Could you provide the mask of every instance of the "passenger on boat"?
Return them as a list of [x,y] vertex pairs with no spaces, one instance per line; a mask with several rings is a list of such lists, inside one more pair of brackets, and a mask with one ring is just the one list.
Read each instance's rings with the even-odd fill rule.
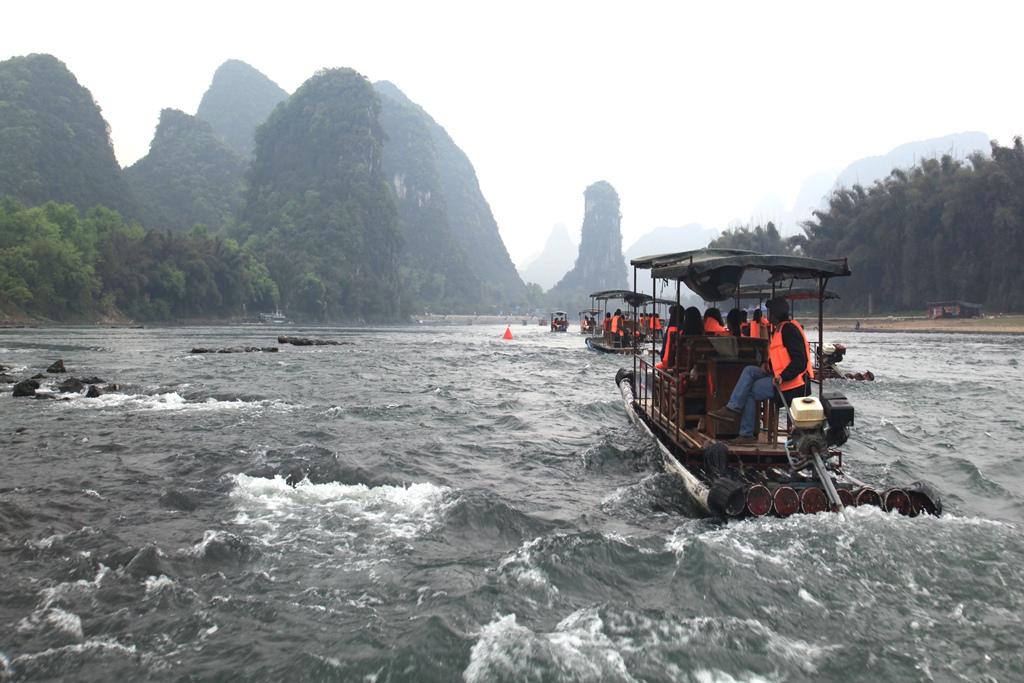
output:
[[727,328],[728,336],[732,336],[737,337],[741,336],[742,312],[739,308],[733,308],[728,313],[726,317],[727,323]]
[[759,366],[747,366],[742,373],[725,407],[708,413],[709,417],[733,423],[739,420],[739,436],[731,442],[738,445],[752,444],[758,442],[754,433],[758,401],[775,398],[775,386],[779,387],[787,404],[795,397],[807,395],[813,371],[808,341],[801,326],[789,318],[789,305],[785,299],[777,298],[769,302],[769,320],[775,327],[769,346],[769,361]]
[[703,318],[704,334],[714,336],[714,335],[727,336],[728,332],[719,309],[714,307],[709,307],[705,312]]
[[623,319],[621,309],[617,309],[611,319],[611,328],[612,342],[613,346],[620,347],[623,345],[624,332]]
[[682,307],[677,304],[673,304],[669,310],[669,321],[661,356],[662,360],[655,367],[660,370],[666,369],[668,365],[668,361],[672,352],[672,346],[673,338],[676,337],[682,326]]
[[749,336],[753,338],[769,338],[767,323],[762,318],[762,313],[760,308],[756,308],[753,313],[752,319],[749,326]]
[[683,318],[682,334],[686,336],[704,336],[704,323],[700,312],[698,308],[691,306],[684,311]]

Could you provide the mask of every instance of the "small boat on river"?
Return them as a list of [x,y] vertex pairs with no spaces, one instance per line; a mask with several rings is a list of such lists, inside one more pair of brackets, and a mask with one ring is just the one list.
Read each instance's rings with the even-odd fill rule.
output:
[[[844,468],[842,446],[848,441],[854,421],[854,407],[840,391],[825,391],[821,372],[810,385],[817,389],[784,405],[781,396],[758,402],[755,437],[736,440],[738,424],[716,417],[726,405],[745,367],[768,361],[770,339],[739,336],[688,336],[672,333],[669,361],[661,369],[645,354],[634,355],[632,368],[620,368],[615,378],[630,420],[656,442],[665,471],[678,476],[690,496],[708,513],[724,518],[838,511],[848,506],[873,505],[906,515],[941,514],[941,498],[927,482],[919,481],[903,486],[880,489],[856,479]],[[633,259],[634,282],[640,284],[639,271],[649,271],[652,290],[660,280],[674,281],[701,296],[706,303],[734,300],[738,309],[741,281],[745,278],[784,297],[779,282],[807,280],[817,289],[818,319],[818,348],[822,348],[823,308],[828,280],[851,275],[846,259],[827,260],[726,249],[705,249]]]
[[[628,355],[647,350],[645,344],[661,336],[661,317],[656,315],[658,305],[667,306],[675,302],[655,298],[642,292],[618,289],[597,291],[590,294],[593,305],[589,310],[595,312],[597,324],[585,339],[585,343],[589,349],[604,353]],[[622,312],[617,324],[619,329],[612,330],[615,310]],[[604,324],[606,318],[609,322],[607,330]],[[621,301],[621,305],[609,303]]]

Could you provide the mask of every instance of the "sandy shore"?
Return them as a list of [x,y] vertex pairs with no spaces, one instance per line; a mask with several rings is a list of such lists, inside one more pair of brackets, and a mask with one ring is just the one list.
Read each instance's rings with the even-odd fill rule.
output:
[[1001,316],[999,317],[972,319],[926,319],[922,317],[914,317],[898,318],[894,317],[874,318],[826,318],[824,328],[829,331],[842,330],[853,330],[859,320],[861,332],[959,333],[984,334],[1024,334],[1024,316]]

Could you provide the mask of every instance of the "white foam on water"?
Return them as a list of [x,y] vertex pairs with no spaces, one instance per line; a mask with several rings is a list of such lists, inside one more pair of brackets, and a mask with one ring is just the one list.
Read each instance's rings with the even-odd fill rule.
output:
[[115,392],[105,393],[98,397],[91,398],[79,393],[60,394],[62,398],[69,399],[68,404],[78,409],[90,409],[101,408],[137,412],[210,412],[242,410],[256,408],[266,408],[283,411],[292,410],[295,406],[276,400],[244,401],[240,399],[228,400],[219,400],[212,397],[200,400],[188,400],[175,391],[151,394],[127,394]]
[[498,572],[505,576],[508,580],[540,591],[549,600],[559,593],[559,589],[552,582],[546,573],[535,564],[534,557],[534,552],[545,539],[545,537],[539,537],[523,542],[513,554],[502,559],[497,566]]
[[51,606],[54,602],[79,598],[90,598],[99,587],[105,575],[109,572],[109,568],[101,564],[94,578],[90,582],[82,579],[70,583],[66,582],[42,589],[39,593],[43,600],[43,610]]
[[[754,636],[766,642],[771,653],[801,662],[801,658],[818,659],[822,650],[803,642],[788,641],[768,633],[757,621],[728,618],[718,619],[697,617],[681,621],[655,621],[638,614],[621,615],[623,624],[606,624],[597,608],[586,608],[574,612],[564,619],[549,633],[538,633],[518,623],[516,614],[500,615],[482,628],[471,650],[470,662],[463,674],[464,681],[472,683],[495,680],[512,680],[637,681],[629,662],[643,662],[645,668],[658,667],[669,680],[709,683],[771,683],[773,679],[751,672],[731,673],[699,665],[690,670],[682,668],[674,656],[661,654],[678,651],[682,647],[703,649],[705,643],[726,641],[736,638]],[[813,673],[813,665],[803,661],[802,668]]]
[[145,581],[145,591],[147,595],[160,591],[166,588],[170,588],[174,585],[174,581],[166,575],[160,575],[159,577],[153,576],[148,576]]
[[77,615],[59,608],[46,606],[21,619],[16,630],[20,632],[31,632],[35,631],[56,632],[79,642],[84,641],[84,633],[81,618]]
[[446,501],[449,488],[428,483],[419,483],[406,486],[384,486],[370,487],[363,484],[344,484],[336,482],[317,484],[304,480],[292,488],[279,474],[271,479],[238,474],[232,476],[236,484],[231,494],[238,508],[235,523],[248,526],[260,526],[276,534],[290,522],[298,520],[308,523],[312,517],[320,520],[319,531],[351,537],[365,533],[367,526],[378,538],[413,539],[434,528],[440,521],[449,505]]
[[151,664],[155,661],[154,657],[146,653],[138,653],[134,644],[126,646],[113,639],[93,639],[84,642],[57,647],[34,653],[17,656],[11,664],[15,670],[38,660],[44,660],[52,658],[63,659],[69,656],[78,656],[91,653],[113,654],[139,659]]

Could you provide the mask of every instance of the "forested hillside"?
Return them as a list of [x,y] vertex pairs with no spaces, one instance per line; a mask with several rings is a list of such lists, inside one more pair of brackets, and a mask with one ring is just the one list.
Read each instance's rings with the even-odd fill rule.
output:
[[249,174],[237,234],[246,247],[265,262],[280,291],[282,307],[315,320],[349,319],[394,320],[403,312],[398,267],[402,243],[395,202],[382,165],[384,131],[379,120],[381,105],[376,91],[364,77],[350,69],[322,70],[307,81],[257,129],[255,155]]
[[383,165],[391,184],[398,211],[399,224],[404,240],[401,256],[402,285],[406,297],[426,309],[441,312],[473,312],[483,303],[480,281],[469,268],[467,253],[455,238],[449,222],[444,190],[438,171],[433,142],[421,112],[382,93],[381,123],[388,136],[383,149]]
[[[105,314],[152,320],[238,317],[283,307],[292,319],[390,321],[418,311],[494,312],[537,303],[538,292],[524,286],[508,255],[470,162],[441,126],[390,83],[371,84],[352,69],[328,69],[316,73],[290,97],[249,66],[232,59],[219,69],[200,109],[224,128],[173,109],[164,109],[148,155],[124,172],[118,167],[100,107],[61,62],[50,55],[31,55],[0,62],[0,307],[59,320],[79,320]],[[947,155],[892,174],[870,186],[837,190],[796,236],[783,239],[772,223],[726,230],[711,246],[849,258],[854,277],[830,285],[843,297],[829,309],[863,315],[921,311],[927,301],[957,299],[983,304],[987,312],[1023,311],[1024,279],[1015,261],[1024,244],[1024,144],[1017,138],[1009,148],[992,143],[992,156],[977,152],[961,162]],[[591,290],[625,287],[618,194],[603,180],[586,189],[582,240],[576,266],[548,293],[549,304],[569,310],[586,305]],[[224,143],[230,130],[254,138],[251,162]],[[258,100],[244,119],[229,117],[249,96]],[[259,111],[272,112],[260,126]]]
[[75,77],[61,61],[50,55],[34,54],[0,62],[0,198],[12,197],[29,206],[42,205],[49,201],[73,204],[84,212],[97,204],[119,211],[128,219],[139,219],[139,208],[133,193],[123,178],[110,141],[108,126],[90,92],[79,84]]
[[262,124],[277,105],[288,98],[288,93],[261,72],[244,62],[233,58],[223,63],[217,70],[197,109],[196,116],[210,123],[214,132],[241,155],[251,158],[254,150],[254,133],[257,127]]
[[163,320],[200,317],[238,317],[246,310],[265,310],[276,305],[276,288],[264,267],[242,252],[234,242],[209,235],[200,227],[188,233],[142,229],[137,223],[125,224],[120,215],[102,207],[92,208],[81,218],[76,206],[50,202],[40,207],[26,208],[11,198],[0,201],[0,302],[16,306],[29,315],[68,322],[100,314],[123,315],[142,320]]
[[481,293],[486,303],[503,305],[524,300],[525,287],[505,247],[489,205],[481,192],[475,170],[470,160],[440,125],[418,105],[410,101],[399,89],[389,82],[382,81],[375,84],[375,88],[381,93],[420,112],[430,132],[448,213],[448,219],[455,237],[469,256],[468,265],[481,284]]
[[144,225],[187,231],[197,224],[204,224],[214,233],[232,224],[241,201],[244,173],[250,162],[214,134],[209,123],[178,110],[164,109],[147,155],[125,170],[124,174],[142,205]]
[[964,163],[946,155],[939,159],[926,159],[910,169],[897,169],[867,188],[859,185],[838,190],[830,196],[827,210],[814,211],[814,219],[803,224],[803,233],[783,240],[773,224],[730,229],[710,243],[711,247],[749,249],[774,253],[799,253],[822,259],[848,257],[853,277],[837,279],[828,285],[842,297],[828,306],[831,311],[861,315],[901,313],[922,314],[928,301],[959,300],[982,304],[987,313],[1024,311],[1024,276],[1017,262],[1024,245],[1024,143],[1016,137],[1011,148],[992,143],[992,156],[976,152]]
[[927,160],[908,170],[894,170],[888,177],[868,188],[857,186],[833,194],[827,211],[818,211],[795,242],[806,254],[822,258],[849,256],[853,277],[835,283],[845,309],[866,314],[870,304],[874,311],[922,311],[927,301],[958,300],[984,304],[986,312],[1024,311],[1024,274],[1019,263],[1024,244],[1024,145],[1018,136],[1008,148],[992,143],[992,156],[974,154],[964,164],[948,156]]

